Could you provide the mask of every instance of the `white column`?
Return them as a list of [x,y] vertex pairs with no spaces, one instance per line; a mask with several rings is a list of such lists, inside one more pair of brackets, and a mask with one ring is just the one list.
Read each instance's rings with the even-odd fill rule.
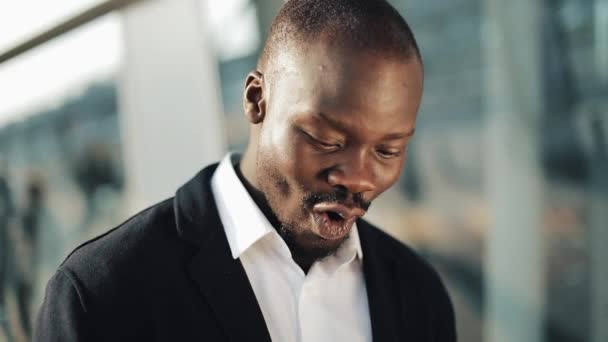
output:
[[540,60],[541,34],[541,0],[483,0],[482,49],[484,68],[485,110],[486,120],[485,169],[487,196],[493,220],[487,236],[485,260],[485,313],[484,342],[542,342],[543,332],[545,285],[543,239],[541,218],[542,212],[542,177],[540,168],[539,141],[539,119],[542,108],[542,89]]
[[122,135],[123,139],[127,192],[131,211],[137,210],[173,195],[176,189],[205,165],[219,159],[224,152],[226,147],[216,62],[201,21],[200,0],[155,0],[138,3],[123,10],[125,39],[125,63],[119,90]]

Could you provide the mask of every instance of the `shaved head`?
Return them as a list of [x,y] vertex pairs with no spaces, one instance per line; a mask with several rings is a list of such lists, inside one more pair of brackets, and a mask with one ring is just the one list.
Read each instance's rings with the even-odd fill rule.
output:
[[419,52],[412,32],[402,17],[385,0],[290,0],[283,7],[274,21],[257,69],[250,72],[246,79],[243,100],[245,116],[251,124],[249,143],[239,165],[244,181],[253,198],[288,246],[295,261],[306,271],[314,261],[335,252],[348,237],[355,221],[364,214],[374,199],[397,181],[406,158],[408,144],[413,134],[423,89],[423,71]]
[[386,0],[290,0],[283,6],[274,20],[260,59],[259,68],[265,71],[280,53],[293,49],[305,49],[320,39],[330,42],[340,48],[348,50],[369,52],[378,54],[383,56],[408,60],[414,58],[421,60],[420,53],[412,31],[401,15]]

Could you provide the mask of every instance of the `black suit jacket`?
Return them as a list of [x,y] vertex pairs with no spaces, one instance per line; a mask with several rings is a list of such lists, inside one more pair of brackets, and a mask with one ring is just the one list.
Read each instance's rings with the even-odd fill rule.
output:
[[[232,257],[210,188],[210,180],[217,164],[206,168],[176,192],[176,196],[141,212],[111,231],[82,245],[71,253],[48,283],[44,302],[38,314],[35,330],[34,341],[271,341],[261,311],[241,263]],[[407,247],[361,219],[358,226],[364,256],[363,263],[374,341],[426,341],[447,342],[456,341],[453,310],[448,295],[437,274]]]

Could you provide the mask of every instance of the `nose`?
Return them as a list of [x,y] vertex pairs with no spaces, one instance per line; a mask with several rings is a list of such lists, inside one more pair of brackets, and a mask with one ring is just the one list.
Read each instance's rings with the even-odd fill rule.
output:
[[365,156],[356,156],[343,161],[329,170],[328,175],[328,183],[333,187],[343,187],[353,194],[371,192],[375,190],[373,171],[371,165],[367,164]]

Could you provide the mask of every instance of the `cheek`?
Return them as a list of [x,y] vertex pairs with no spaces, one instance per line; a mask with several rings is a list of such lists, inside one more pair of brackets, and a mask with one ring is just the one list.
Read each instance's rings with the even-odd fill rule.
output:
[[376,197],[382,193],[387,190],[392,186],[399,180],[403,166],[403,162],[401,161],[392,166],[387,166],[381,167],[376,170],[376,176],[377,192],[374,197]]
[[274,186],[284,201],[297,191],[298,183],[298,171],[300,167],[297,156],[297,145],[287,129],[279,124],[267,125],[261,133],[259,149],[264,158],[262,158],[260,168],[265,169],[267,173],[272,168],[272,175]]
[[311,180],[314,176],[314,172],[312,170],[318,163],[310,152],[307,144],[296,140],[292,147],[291,156],[293,160],[293,173],[294,177],[301,186],[306,187],[310,185]]

